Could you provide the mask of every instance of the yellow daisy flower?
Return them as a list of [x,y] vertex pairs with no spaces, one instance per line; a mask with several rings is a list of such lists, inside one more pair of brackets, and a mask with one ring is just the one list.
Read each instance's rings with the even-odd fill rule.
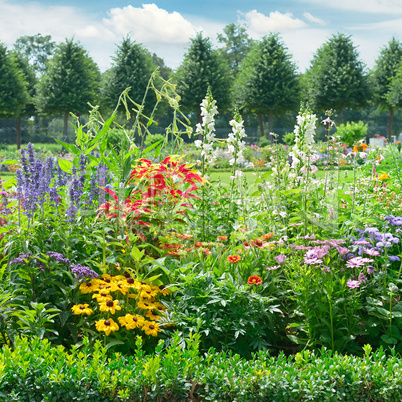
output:
[[154,304],[149,302],[149,301],[140,300],[137,305],[138,307],[138,308],[146,310],[151,310],[155,308]]
[[157,336],[158,332],[160,332],[159,324],[153,321],[146,321],[142,329],[144,331],[146,335],[151,335],[155,337]]
[[105,319],[98,321],[96,321],[96,328],[99,332],[103,331],[105,332],[107,336],[113,331],[117,331],[119,330],[119,326],[118,325],[112,318],[105,320]]
[[101,293],[97,293],[93,294],[92,298],[97,300],[100,303],[105,302],[109,300],[113,300],[113,298],[109,293],[105,292],[99,292]]
[[85,294],[94,292],[95,290],[96,292],[96,283],[91,280],[91,281],[84,282],[80,285],[79,290],[80,288],[81,293]]
[[90,315],[93,313],[93,310],[89,308],[89,304],[80,304],[78,305],[74,305],[71,309],[75,315],[81,315],[85,314]]
[[110,312],[111,314],[115,314],[116,310],[121,310],[121,307],[118,305],[119,301],[117,300],[107,300],[107,301],[100,303],[100,311],[105,312]]
[[142,328],[143,324],[144,326],[145,321],[144,317],[137,315],[127,314],[123,317],[119,317],[118,319],[120,324],[128,329]]

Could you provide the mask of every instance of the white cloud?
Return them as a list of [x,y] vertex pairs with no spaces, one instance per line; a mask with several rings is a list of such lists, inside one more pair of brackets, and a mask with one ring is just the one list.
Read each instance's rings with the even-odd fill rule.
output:
[[[325,7],[350,11],[356,11],[364,13],[389,14],[402,14],[402,0],[337,0],[335,1],[329,1],[325,2]],[[323,0],[303,0],[308,3],[323,5]]]
[[130,5],[123,8],[114,8],[109,11],[110,17],[103,19],[103,23],[111,30],[120,36],[124,36],[128,33],[132,33],[134,39],[144,44],[148,45],[157,43],[171,45],[182,46],[187,43],[189,38],[195,34],[196,28],[192,23],[187,20],[178,12],[168,13],[166,10],[158,8],[155,4],[143,4],[141,8],[136,8]]
[[248,26],[251,31],[258,35],[265,35],[271,32],[284,32],[301,28],[305,27],[307,25],[299,19],[293,17],[293,14],[289,13],[283,14],[277,11],[271,13],[267,16],[261,13],[256,10],[252,10],[244,14],[244,21]]
[[305,12],[303,15],[306,19],[308,21],[312,23],[314,23],[320,25],[326,25],[326,22],[323,20],[319,18],[315,17],[310,13],[309,12]]

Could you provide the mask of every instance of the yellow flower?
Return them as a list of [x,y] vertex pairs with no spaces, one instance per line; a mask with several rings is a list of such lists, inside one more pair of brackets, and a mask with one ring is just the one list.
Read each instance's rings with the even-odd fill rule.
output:
[[100,311],[105,312],[110,312],[111,314],[115,314],[116,310],[121,310],[121,307],[118,305],[119,301],[117,300],[107,300],[107,301],[100,303]]
[[159,288],[159,292],[163,294],[161,295],[164,295],[165,296],[170,294],[171,292],[170,290],[163,285],[161,285],[157,288]]
[[145,321],[145,323],[143,327],[142,328],[146,335],[151,335],[155,337],[157,336],[158,332],[160,332],[159,324],[153,321]]
[[386,172],[382,172],[380,176],[379,175],[378,180],[386,180],[390,178],[390,177]]
[[144,317],[137,315],[127,314],[123,317],[119,317],[118,320],[121,325],[126,327],[126,329],[129,329],[142,328],[145,322],[145,321]]
[[149,289],[143,289],[140,294],[140,297],[146,299],[152,299],[156,296],[158,292],[157,290],[152,290],[149,286]]
[[92,281],[84,282],[82,283],[79,288],[81,292],[81,293],[85,294],[87,293],[91,293],[95,291],[97,286],[95,282],[91,280]]
[[71,309],[75,315],[85,314],[90,315],[93,313],[93,310],[89,308],[89,304],[81,304],[77,305],[74,305]]
[[99,304],[100,303],[105,302],[109,300],[113,300],[113,297],[107,292],[100,292],[102,293],[97,293],[93,294],[92,298],[97,300]]
[[151,310],[155,308],[154,304],[149,302],[149,301],[140,300],[137,305],[138,307],[138,308],[146,310]]
[[161,316],[162,316],[166,315],[162,312],[157,313],[153,310],[148,310],[146,314],[146,317],[152,320],[157,320],[161,318]]
[[105,332],[107,336],[113,331],[117,331],[119,330],[119,326],[118,325],[112,318],[105,320],[105,319],[98,321],[96,321],[96,328],[100,333],[100,331],[104,331]]

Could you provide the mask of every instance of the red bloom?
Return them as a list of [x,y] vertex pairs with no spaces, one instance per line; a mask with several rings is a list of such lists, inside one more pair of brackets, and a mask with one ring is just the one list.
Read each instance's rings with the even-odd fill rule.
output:
[[241,257],[238,255],[232,255],[227,257],[227,261],[228,261],[232,263],[236,263],[241,260]]
[[257,275],[253,275],[248,278],[248,284],[253,285],[260,285],[262,283],[262,279],[258,276]]

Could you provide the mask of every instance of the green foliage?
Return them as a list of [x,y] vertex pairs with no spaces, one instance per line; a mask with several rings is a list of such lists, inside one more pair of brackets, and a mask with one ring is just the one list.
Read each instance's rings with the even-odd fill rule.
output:
[[219,48],[218,50],[226,60],[228,65],[233,72],[236,77],[242,59],[246,56],[250,49],[252,42],[248,35],[246,27],[242,25],[238,24],[230,23],[224,27],[223,34],[218,34],[217,37],[218,42],[224,44],[224,48]]
[[342,124],[337,127],[336,135],[340,136],[341,141],[348,147],[352,147],[357,142],[366,138],[368,126],[361,121],[357,122],[347,122],[346,124]]
[[211,40],[207,37],[204,38],[200,32],[191,42],[189,49],[185,55],[182,64],[178,69],[174,78],[177,83],[177,92],[181,97],[181,105],[184,110],[199,113],[200,105],[205,96],[209,87],[213,88],[213,95],[221,112],[225,111],[228,107],[230,103],[230,97],[229,93],[230,83],[230,72],[228,67],[220,54],[212,48]]
[[[155,97],[154,93],[148,93],[148,84],[152,74],[156,67],[153,61],[151,54],[141,45],[133,41],[128,35],[117,48],[112,67],[103,74],[102,79],[101,92],[103,101],[109,107],[114,109],[123,91],[129,88],[127,94],[128,98],[138,105],[142,105],[144,113],[151,113],[155,101]],[[126,112],[125,104],[119,102],[118,111]]]
[[177,328],[185,334],[196,331],[202,335],[202,350],[205,351],[212,347],[219,350],[232,350],[244,356],[250,356],[250,352],[260,350],[274,345],[276,340],[275,329],[276,315],[281,312],[273,303],[273,299],[263,297],[257,293],[250,293],[250,286],[242,286],[233,280],[230,276],[217,278],[211,274],[201,273],[194,277],[183,278],[185,281],[169,309],[172,311],[172,318]]
[[54,50],[56,43],[52,41],[50,35],[42,36],[41,34],[37,34],[33,36],[23,36],[18,38],[15,43],[14,47],[17,52],[24,55],[29,61],[33,67],[36,72],[42,73],[47,69],[46,63]]
[[86,50],[80,44],[73,41],[73,39],[66,39],[66,41],[61,43],[57,46],[53,57],[48,64],[46,72],[41,77],[38,84],[35,101],[39,110],[44,113],[49,115],[61,113],[67,113],[82,114],[88,112],[92,107],[87,103],[92,103],[96,101],[98,97],[98,87],[100,79],[100,74],[99,69]]
[[400,66],[402,58],[402,45],[400,41],[395,38],[393,38],[388,44],[381,49],[379,57],[377,58],[375,66],[372,72],[373,80],[375,91],[375,99],[377,104],[381,107],[387,109],[391,106],[399,104],[399,102],[395,104],[395,99],[390,98],[390,94],[389,93],[392,87],[397,83],[392,81],[398,73],[398,69]]
[[363,347],[363,357],[342,356],[322,348],[318,353],[304,351],[289,358],[282,353],[274,358],[266,352],[258,352],[248,361],[235,354],[211,350],[203,355],[199,351],[199,335],[190,335],[182,344],[180,334],[176,333],[170,345],[165,348],[160,344],[154,354],[145,355],[141,347],[141,338],[137,337],[137,348],[133,357],[117,354],[110,356],[100,342],[90,345],[88,339],[84,339],[83,349],[73,348],[69,352],[60,346],[55,348],[46,340],[21,338],[16,340],[15,348],[4,347],[0,352],[0,372],[2,379],[0,386],[0,398],[7,401],[60,400],[112,401],[155,400],[165,401],[184,400],[225,401],[232,400],[254,401],[258,400],[293,401],[311,400],[386,401],[399,401],[401,393],[402,363],[400,357],[394,354],[388,358],[381,349],[374,353],[368,344]]
[[265,115],[270,114],[270,131],[272,128],[272,113],[280,115],[287,111],[295,109],[298,105],[298,85],[295,65],[292,61],[287,49],[281,40],[278,34],[270,34],[254,44],[248,55],[243,60],[240,67],[238,75],[234,84],[234,91],[235,103],[241,113],[254,113],[260,115]]
[[7,47],[0,42],[0,117],[5,118],[15,117],[19,116],[28,100],[29,96],[27,89],[27,83],[25,80],[23,71],[19,67],[18,63],[13,54],[7,51]]
[[343,110],[348,107],[352,108],[361,107],[367,104],[370,98],[370,88],[364,65],[359,59],[359,54],[350,37],[343,34],[337,34],[331,36],[316,52],[312,61],[310,69],[306,72],[306,79],[308,83],[308,89],[309,101],[313,103],[318,110],[336,109],[339,114],[340,123],[343,123]]
[[289,146],[293,146],[295,143],[295,133],[291,132],[290,133],[286,133],[283,137],[283,141]]

